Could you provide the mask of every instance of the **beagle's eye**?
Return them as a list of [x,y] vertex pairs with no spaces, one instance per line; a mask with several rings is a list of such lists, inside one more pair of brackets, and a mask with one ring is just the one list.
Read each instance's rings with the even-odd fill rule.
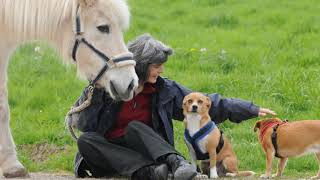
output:
[[204,102],[202,100],[198,100],[198,104],[202,104]]
[[193,102],[190,98],[188,101],[189,105],[190,104]]
[[102,26],[97,26],[97,28],[100,32],[105,33],[109,33],[110,31],[110,29],[108,25],[100,25]]

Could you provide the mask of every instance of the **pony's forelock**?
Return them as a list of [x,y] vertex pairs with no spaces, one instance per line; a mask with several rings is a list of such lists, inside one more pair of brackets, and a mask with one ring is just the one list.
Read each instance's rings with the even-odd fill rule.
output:
[[103,8],[106,9],[106,13],[110,12],[112,17],[116,18],[115,21],[118,22],[121,29],[124,30],[128,29],[130,21],[130,14],[128,5],[126,0],[100,0],[100,3],[103,3],[105,7]]

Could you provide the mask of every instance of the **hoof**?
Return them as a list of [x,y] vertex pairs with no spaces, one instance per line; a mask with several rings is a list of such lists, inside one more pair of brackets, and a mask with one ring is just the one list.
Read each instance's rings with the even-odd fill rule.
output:
[[275,174],[274,174],[270,177],[275,178],[281,177],[281,175]]
[[10,178],[23,177],[27,178],[30,177],[27,171],[24,167],[20,167],[18,168],[13,168],[7,171],[5,171],[3,172],[3,176],[6,178]]

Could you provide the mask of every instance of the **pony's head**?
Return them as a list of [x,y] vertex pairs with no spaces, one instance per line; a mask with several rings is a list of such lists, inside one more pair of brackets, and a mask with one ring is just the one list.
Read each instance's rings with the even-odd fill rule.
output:
[[[123,31],[129,26],[129,11],[127,6],[125,0],[75,0],[77,4],[74,21],[76,33],[76,37],[79,41],[79,44],[74,46],[73,51],[77,64],[78,73],[90,81],[96,79],[95,86],[103,87],[110,94],[113,99],[126,101],[132,99],[134,91],[138,85],[138,78],[134,70],[135,63],[130,52],[128,51],[123,38]],[[102,70],[105,65],[107,65],[107,69]],[[101,77],[97,78],[100,73]]]

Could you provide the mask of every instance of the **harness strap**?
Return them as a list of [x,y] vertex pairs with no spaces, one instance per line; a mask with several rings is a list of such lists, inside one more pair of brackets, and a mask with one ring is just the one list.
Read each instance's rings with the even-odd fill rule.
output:
[[[198,142],[211,132],[216,126],[214,122],[212,121],[211,121],[208,123],[192,136],[190,134],[188,130],[189,129],[186,129],[184,135],[185,135],[185,139],[190,143],[195,151],[197,159],[200,160],[204,160],[209,159],[209,153],[202,153],[198,145]],[[220,131],[221,134],[220,135],[219,143],[216,149],[216,153],[218,154],[224,146],[223,131]]]
[[90,85],[92,86],[96,85],[95,84],[101,77],[106,71],[109,67],[108,66],[107,64],[104,66],[103,67],[98,74],[94,80],[90,81]]
[[[85,44],[98,55],[104,60],[107,62],[111,59],[97,49],[95,47],[85,40],[85,38],[84,38],[79,39],[81,40],[77,39],[76,40],[73,47],[72,53],[72,57],[75,62],[76,60],[76,53],[80,43],[83,42]],[[81,23],[80,16],[78,15],[76,15],[76,35],[79,36],[82,34],[81,29]],[[77,6],[77,10],[78,12],[78,8]],[[77,11],[76,13],[78,13]]]
[[[77,39],[76,39],[72,52],[72,57],[75,62],[76,60],[76,56],[77,50],[81,42],[83,42],[88,47],[92,50],[100,57],[105,61],[107,62],[111,59],[108,57],[100,51],[97,49],[84,38],[79,39],[81,40]],[[127,57],[123,57],[121,61],[126,60],[129,58]],[[117,61],[119,61],[118,59]]]
[[200,160],[204,160],[209,159],[209,154],[207,153],[203,153],[200,149],[198,145],[198,142],[212,131],[216,126],[214,122],[211,121],[204,126],[192,136],[190,134],[188,129],[185,129],[185,138],[192,146],[196,154],[197,159]]
[[222,149],[224,145],[223,132],[224,131],[220,130],[220,136],[219,143],[216,149],[216,153],[218,154]]
[[133,59],[133,56],[132,55],[129,55],[120,57],[114,58],[112,58],[112,61],[115,63],[122,62],[120,61],[125,61]]
[[77,50],[79,46],[80,43],[78,39],[76,39],[72,50],[72,58],[76,63],[76,56]]
[[91,44],[87,41],[86,40],[85,38],[82,38],[81,41],[82,42],[85,44],[98,55],[104,60],[107,62],[111,59],[108,57],[100,51],[97,49]]
[[281,124],[278,124],[273,127],[273,132],[271,136],[272,140],[272,143],[274,147],[275,151],[275,155],[277,158],[281,158],[283,157],[279,155],[277,140],[277,130],[280,125]]
[[76,18],[76,33],[77,35],[81,35],[81,24],[79,15],[77,15]]
[[204,126],[197,132],[192,136],[192,139],[199,141],[200,140],[210,133],[216,126],[214,122],[211,121]]

